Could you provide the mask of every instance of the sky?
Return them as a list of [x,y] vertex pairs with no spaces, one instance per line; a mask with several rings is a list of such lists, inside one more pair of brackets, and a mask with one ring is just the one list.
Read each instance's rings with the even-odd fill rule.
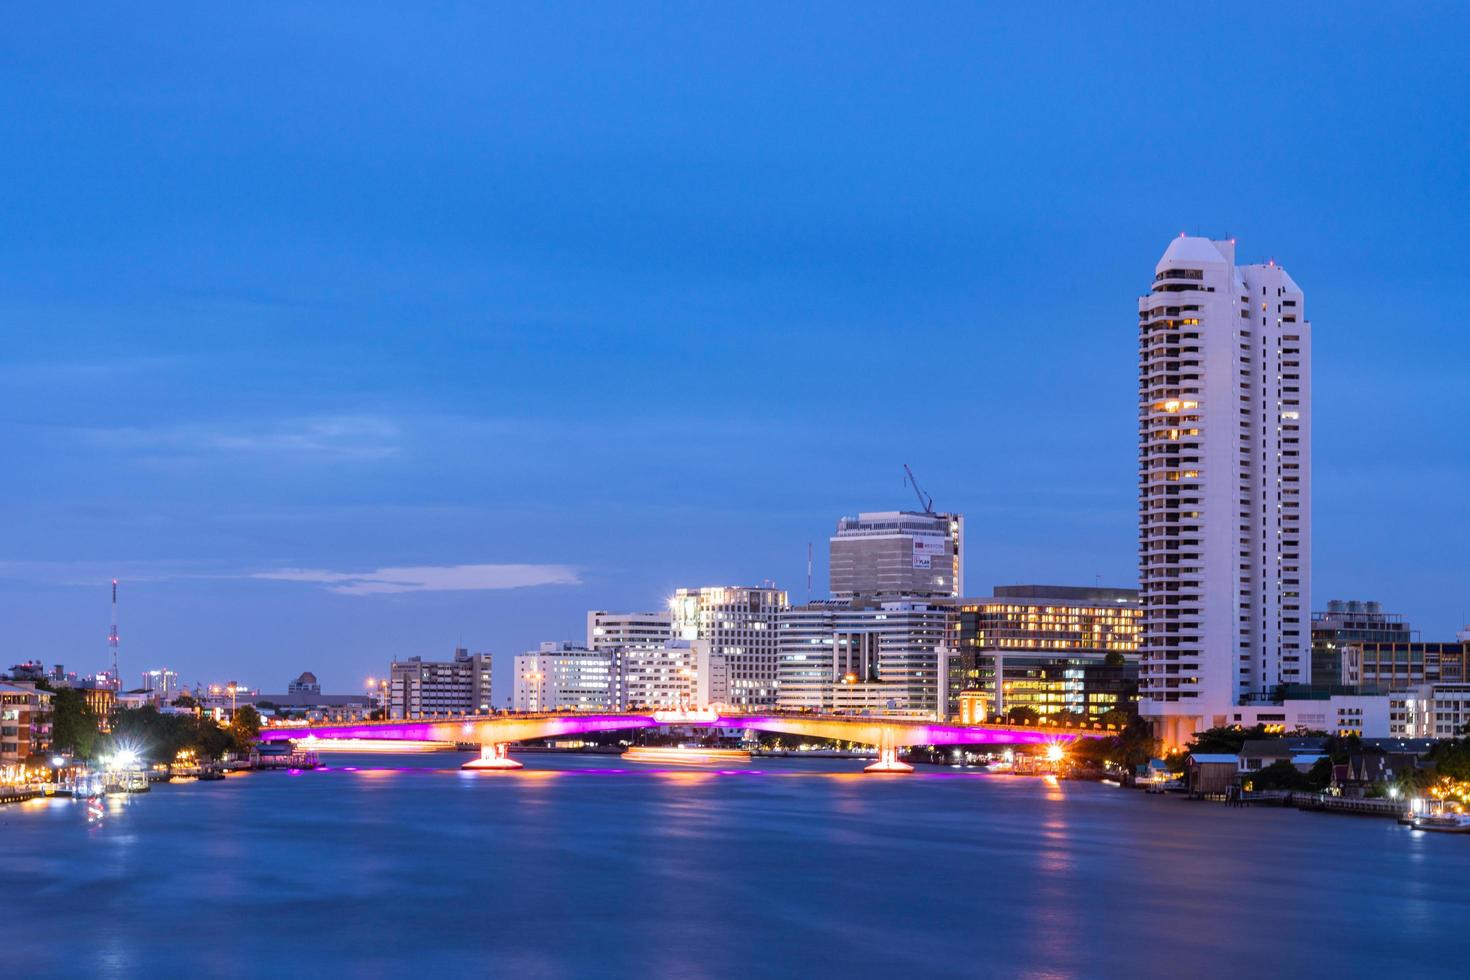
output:
[[0,527],[0,666],[33,658],[87,672],[107,666],[109,579],[120,578],[123,677],[167,665],[188,683],[233,680],[274,692],[308,668],[332,691],[354,691],[395,657],[449,655],[457,645],[496,654],[497,701],[508,695],[511,657],[543,640],[582,639],[587,609],[657,609],[677,586],[775,582],[805,600],[807,545],[816,547],[815,596],[825,595],[825,547],[838,516],[915,505],[901,467],[910,463],[938,508],[967,515],[967,593],[1007,582],[1136,585],[1136,304],[1172,235],[1236,236],[1242,261],[1277,260],[1303,288],[1314,329],[1314,609],[1330,598],[1376,598],[1440,640],[1470,619],[1465,231],[1470,225],[1470,12],[1460,4],[1276,6],[881,4],[350,4],[25,6],[0,33]]

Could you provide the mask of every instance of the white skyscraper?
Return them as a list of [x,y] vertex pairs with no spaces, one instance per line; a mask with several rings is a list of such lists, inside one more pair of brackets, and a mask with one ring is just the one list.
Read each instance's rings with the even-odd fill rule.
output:
[[1182,236],[1173,240],[1158,263],[1150,294],[1140,299],[1140,571],[1143,612],[1141,712],[1157,720],[1159,733],[1168,743],[1182,744],[1196,731],[1229,722],[1232,706],[1269,699],[1279,685],[1310,680],[1310,332],[1299,287],[1276,263],[1236,266],[1234,242]]

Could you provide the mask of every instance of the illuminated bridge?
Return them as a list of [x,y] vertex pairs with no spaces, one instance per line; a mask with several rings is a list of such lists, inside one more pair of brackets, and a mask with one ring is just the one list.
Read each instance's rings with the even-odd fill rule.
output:
[[879,760],[866,769],[878,772],[911,772],[911,767],[897,759],[897,748],[915,745],[947,746],[1057,743],[1109,734],[1099,729],[1023,726],[999,724],[953,725],[901,717],[825,715],[802,713],[753,713],[698,709],[609,714],[510,714],[266,728],[259,733],[262,741],[347,738],[474,743],[481,744],[481,757],[464,765],[471,769],[517,769],[521,764],[507,757],[507,745],[521,741],[599,732],[668,726],[741,728],[874,745],[879,749]]

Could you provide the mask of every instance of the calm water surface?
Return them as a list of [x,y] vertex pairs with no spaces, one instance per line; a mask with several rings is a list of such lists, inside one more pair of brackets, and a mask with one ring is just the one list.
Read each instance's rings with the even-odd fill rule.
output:
[[757,760],[748,771],[646,769],[609,758],[527,755],[521,773],[460,773],[460,755],[329,757],[327,772],[243,774],[218,783],[163,786],[113,809],[100,827],[88,827],[80,805],[56,801],[0,808],[0,873],[5,901],[0,976],[414,976],[765,978],[807,976],[1377,976],[1425,971],[1454,976],[1470,947],[1470,836],[1415,833],[1388,821],[1192,803],[1096,785],[938,770],[902,777],[863,776],[857,762]]

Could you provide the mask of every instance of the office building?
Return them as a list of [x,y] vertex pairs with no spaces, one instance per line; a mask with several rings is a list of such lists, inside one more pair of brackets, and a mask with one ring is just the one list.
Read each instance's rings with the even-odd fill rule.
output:
[[321,691],[320,683],[314,673],[307,671],[302,673],[294,680],[288,683],[288,693],[317,694]]
[[714,587],[679,589],[670,602],[674,638],[686,641],[702,640],[709,644],[711,656],[723,662],[727,678],[726,703],[739,708],[771,708],[777,703],[778,661],[776,626],[779,615],[790,606],[786,592],[770,586],[756,587]]
[[1460,639],[1455,641],[1404,640],[1393,642],[1359,641],[1343,645],[1341,685],[1357,688],[1364,692],[1386,693],[1424,685],[1470,683],[1470,641]]
[[1182,236],[1171,241],[1156,268],[1149,294],[1139,300],[1139,553],[1143,608],[1140,709],[1168,744],[1184,744],[1194,732],[1226,722],[1243,703],[1270,702],[1282,684],[1306,684],[1310,676],[1311,336],[1302,291],[1277,263],[1236,265],[1234,242]]
[[958,598],[963,592],[963,517],[957,514],[894,511],[865,513],[840,519],[829,544],[829,591],[833,599],[850,599],[858,596]]
[[673,636],[671,611],[667,609],[657,612],[616,613],[602,610],[588,611],[586,648],[611,656],[613,660],[612,679],[613,685],[612,702],[615,706],[624,707],[637,703],[623,685],[625,661],[638,658],[640,651],[649,652],[661,650]]
[[777,623],[779,674],[778,708],[795,711],[893,713],[940,719],[949,715],[951,642],[955,610],[953,602],[938,598],[869,598],[823,600],[793,607],[782,613]]
[[1345,657],[1350,646],[1363,643],[1388,644],[1408,643],[1417,639],[1417,635],[1400,614],[1383,613],[1381,604],[1375,601],[1331,600],[1326,612],[1313,613],[1312,632],[1312,665],[1310,683],[1314,689],[1328,689],[1358,682],[1345,680]]
[[1043,585],[996,586],[991,597],[962,600],[959,606],[958,648],[964,673],[962,716],[1003,715],[1015,708],[1027,708],[1042,717],[1066,721],[1095,720],[1113,710],[1135,712],[1138,698],[1138,651],[1143,613],[1137,589]]
[[673,637],[670,611],[619,613],[598,610],[587,612],[587,649],[610,652],[625,646],[659,646]]
[[543,642],[538,650],[515,657],[513,707],[522,712],[559,711],[606,711],[613,708],[615,686],[613,680],[614,652],[594,650],[566,642]]
[[490,713],[493,709],[491,672],[492,655],[488,653],[472,653],[460,647],[450,661],[425,661],[416,656],[403,661],[392,661],[389,683],[389,717],[395,719]]
[[614,660],[615,688],[620,694],[621,701],[618,706],[620,710],[679,709],[707,705],[710,699],[709,694],[702,695],[699,685],[701,659],[708,660],[710,653],[710,643],[704,640],[666,640],[657,646],[643,644],[621,647],[616,651]]

